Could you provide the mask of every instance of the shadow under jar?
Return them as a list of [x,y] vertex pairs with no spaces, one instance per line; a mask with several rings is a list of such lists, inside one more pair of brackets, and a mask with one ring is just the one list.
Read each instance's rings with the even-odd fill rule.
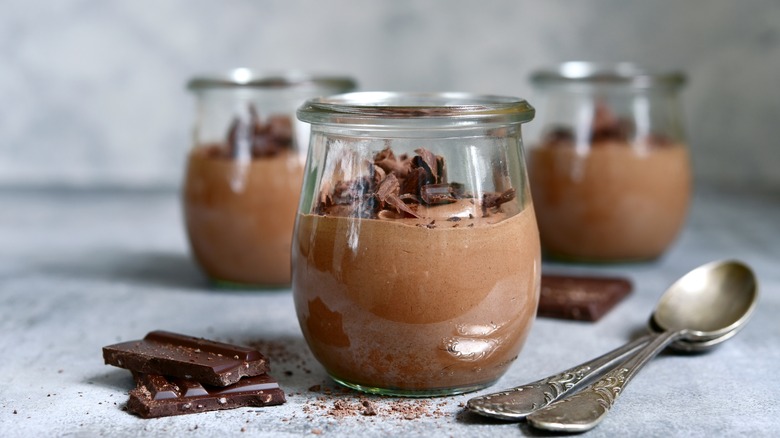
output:
[[188,158],[183,190],[183,210],[191,251],[199,266],[215,285],[222,287],[288,287],[290,283],[290,245],[303,176],[309,126],[295,119],[295,110],[308,98],[352,91],[356,85],[350,78],[313,76],[301,74],[260,75],[247,69],[237,69],[223,75],[196,77],[187,86],[197,97],[197,117],[194,133],[194,145]]
[[531,80],[542,96],[538,120],[540,131],[528,151],[528,168],[544,254],[555,259],[586,262],[627,262],[652,260],[662,255],[682,229],[690,202],[692,177],[677,94],[685,80],[681,73],[651,73],[631,64],[606,65],[581,62],[567,62],[555,69],[536,72]]
[[461,393],[487,387],[502,375],[519,354],[536,314],[540,277],[540,244],[522,153],[521,124],[531,119],[535,110],[522,99],[454,93],[392,93],[374,92],[349,94],[310,100],[298,110],[298,118],[313,125],[309,153],[293,244],[293,294],[300,326],[313,353],[334,380],[353,389],[372,393],[407,396],[429,396]]

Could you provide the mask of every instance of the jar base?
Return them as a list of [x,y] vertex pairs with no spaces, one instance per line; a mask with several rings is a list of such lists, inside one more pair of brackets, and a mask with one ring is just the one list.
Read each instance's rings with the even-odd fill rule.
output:
[[385,388],[373,387],[349,382],[330,375],[331,379],[337,383],[348,388],[362,392],[375,395],[405,397],[414,398],[437,397],[457,395],[477,391],[488,387],[495,383],[495,381],[484,383],[451,388],[413,389],[391,388]]

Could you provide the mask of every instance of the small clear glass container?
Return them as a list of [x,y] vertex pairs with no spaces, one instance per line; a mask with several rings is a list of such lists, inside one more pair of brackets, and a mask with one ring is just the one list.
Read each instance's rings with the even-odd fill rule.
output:
[[532,77],[532,82],[541,95],[536,130],[528,150],[528,169],[545,257],[577,262],[624,262],[652,260],[663,254],[683,228],[690,200],[692,180],[689,155],[679,101],[679,91],[686,80],[682,73],[674,72],[663,73],[651,72],[633,64],[599,64],[583,62],[567,62],[555,68],[536,72]]
[[193,146],[188,157],[183,186],[183,207],[186,229],[192,254],[202,271],[218,286],[245,287],[284,287],[290,285],[290,244],[303,176],[309,126],[295,119],[295,110],[308,98],[352,91],[356,83],[350,78],[314,76],[298,73],[265,75],[242,68],[219,75],[194,77],[187,86],[195,94],[197,107]]
[[429,396],[461,393],[482,388],[497,380],[517,357],[536,315],[540,281],[540,245],[522,152],[521,124],[533,118],[534,109],[523,99],[455,93],[369,93],[355,93],[310,100],[298,110],[298,119],[312,124],[309,153],[293,243],[293,294],[300,326],[313,353],[334,380],[353,389],[373,393],[407,396]]

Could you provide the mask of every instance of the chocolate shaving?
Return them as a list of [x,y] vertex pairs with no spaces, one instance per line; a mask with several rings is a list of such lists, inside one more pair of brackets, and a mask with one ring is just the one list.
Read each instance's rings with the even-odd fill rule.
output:
[[436,156],[437,173],[438,177],[438,183],[447,183],[447,176],[445,160],[443,156]]
[[419,218],[419,215],[416,213],[408,206],[396,195],[392,195],[387,198],[387,204],[392,205],[399,213],[403,213],[411,217]]
[[569,146],[573,145],[575,139],[573,131],[569,128],[560,126],[556,126],[549,129],[543,137],[543,144],[550,146],[559,146],[565,145]]
[[417,167],[412,169],[406,178],[405,178],[401,187],[401,193],[405,194],[409,193],[419,197],[422,186],[434,183],[434,180],[431,173],[422,167]]
[[[633,139],[654,146],[664,146],[672,143],[671,139],[660,133],[649,132],[641,134],[638,139],[636,127],[632,119],[618,116],[603,102],[598,102],[595,108],[588,137],[583,140],[593,145],[597,145],[612,141],[617,142],[628,142]],[[543,138],[543,144],[550,146],[572,146],[577,139],[575,133],[572,128],[564,126],[554,126],[547,130]]]
[[[370,218],[392,219],[400,217],[419,218],[418,205],[437,205],[451,203],[465,197],[463,184],[446,182],[445,159],[423,148],[418,148],[415,155],[410,157],[405,154],[396,157],[391,148],[387,147],[375,154],[372,161],[365,163],[369,175],[347,181],[323,182],[317,204],[313,209],[315,214],[325,215]],[[491,206],[497,206],[506,201],[499,194],[490,199]],[[429,224],[425,226],[436,226]]]
[[387,174],[384,169],[376,165],[373,165],[373,180],[374,182],[377,186],[386,178]]
[[387,174],[393,173],[399,178],[406,178],[411,169],[411,162],[403,155],[399,160],[388,146],[386,148],[376,154],[374,158],[374,164],[381,169]]
[[376,196],[382,204],[386,204],[390,205],[396,209],[398,213],[403,213],[412,217],[419,217],[416,213],[403,202],[398,195],[400,189],[399,182],[396,176],[391,173],[381,182],[378,189],[377,188]]
[[375,185],[372,176],[365,176],[354,180],[348,181],[340,181],[336,183],[331,195],[320,196],[321,201],[315,209],[315,214],[326,214],[339,216],[369,218],[374,217],[377,206],[377,200],[374,195],[374,189]]
[[451,203],[462,197],[463,191],[463,187],[461,184],[453,183],[447,184],[428,184],[421,187],[420,194],[421,199],[427,204],[431,205],[435,205]]
[[501,205],[514,199],[516,195],[516,191],[514,188],[510,188],[500,194],[494,193],[484,193],[482,199],[482,212],[483,216],[488,216],[489,211],[497,210]]
[[412,159],[412,165],[416,167],[421,167],[425,169],[433,179],[433,183],[440,183],[440,178],[439,173],[440,167],[436,155],[424,148],[419,148],[414,151],[419,154]]
[[248,122],[239,117],[235,117],[231,123],[226,137],[226,156],[236,158],[248,148],[248,153],[254,158],[260,158],[273,156],[284,150],[293,148],[294,133],[291,119],[286,115],[270,115],[266,123],[263,123],[258,112],[253,104],[249,104],[248,110],[249,116]]
[[399,195],[400,187],[398,179],[395,175],[391,173],[384,178],[381,182],[376,192],[376,196],[378,197],[381,202],[386,202],[388,196],[393,195]]
[[669,136],[662,134],[655,133],[651,133],[643,138],[644,139],[640,140],[649,145],[660,147],[669,146],[675,143]]
[[407,194],[403,194],[399,197],[402,201],[410,203],[414,203],[418,204],[421,203],[420,198],[415,195],[411,193],[405,193]]

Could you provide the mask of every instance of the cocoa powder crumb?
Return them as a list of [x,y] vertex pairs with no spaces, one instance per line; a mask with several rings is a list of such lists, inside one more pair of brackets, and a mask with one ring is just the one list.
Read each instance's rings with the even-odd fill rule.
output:
[[364,406],[363,415],[368,416],[376,416],[377,414],[376,407],[373,403],[368,400],[363,400],[362,403],[363,408]]

